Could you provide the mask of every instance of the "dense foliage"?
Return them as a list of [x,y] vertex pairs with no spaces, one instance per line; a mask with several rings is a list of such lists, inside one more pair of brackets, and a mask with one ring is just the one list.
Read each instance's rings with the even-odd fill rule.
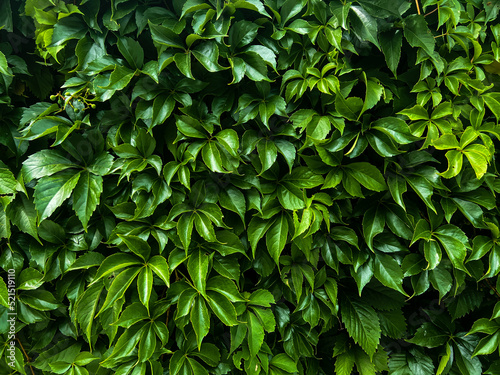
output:
[[[5,0],[0,14],[0,248],[0,331],[2,339],[0,373],[124,375],[323,374],[500,374],[500,281],[500,226],[496,195],[500,193],[500,179],[496,151],[500,146],[500,45],[499,0],[224,0],[23,0]],[[14,370],[8,366],[8,315],[13,305],[17,313]],[[8,298],[8,270],[15,270],[16,306]]]

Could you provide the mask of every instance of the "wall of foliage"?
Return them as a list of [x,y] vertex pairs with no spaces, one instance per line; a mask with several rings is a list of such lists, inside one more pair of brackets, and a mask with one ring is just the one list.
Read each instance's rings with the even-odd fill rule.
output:
[[[496,156],[500,138],[500,0],[111,0],[4,0],[0,14],[0,268],[1,373],[98,375],[351,374],[500,374],[500,227],[496,193],[500,194],[499,166]],[[17,311],[14,369],[8,365],[10,311]],[[8,271],[15,272],[15,310],[9,298]]]

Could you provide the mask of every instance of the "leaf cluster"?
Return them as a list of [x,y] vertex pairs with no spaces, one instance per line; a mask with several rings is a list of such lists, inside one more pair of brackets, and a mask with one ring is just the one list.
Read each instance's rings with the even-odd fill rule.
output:
[[[496,151],[500,146],[500,47],[499,0],[226,0],[114,0],[7,0],[0,16],[0,268],[0,336],[7,341],[9,311],[17,311],[15,367],[7,365],[7,345],[0,347],[0,373],[123,375],[326,374],[500,374],[500,224],[496,193],[500,195],[500,177]],[[15,305],[9,298],[8,270],[15,270]]]

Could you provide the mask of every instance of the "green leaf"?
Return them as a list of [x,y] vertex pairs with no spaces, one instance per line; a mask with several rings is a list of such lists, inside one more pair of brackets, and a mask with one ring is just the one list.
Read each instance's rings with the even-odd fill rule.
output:
[[8,62],[3,52],[0,51],[0,73],[8,76],[12,76],[12,74],[13,73],[9,72]]
[[262,139],[257,145],[257,151],[261,162],[262,168],[260,173],[262,173],[269,169],[276,162],[278,150],[274,142],[268,139]]
[[381,326],[382,334],[390,337],[396,339],[402,338],[407,331],[407,327],[406,320],[401,310],[396,309],[396,310],[383,311],[379,311],[378,314],[380,321]]
[[144,362],[150,358],[153,354],[156,348],[156,335],[154,329],[152,325],[150,325],[149,328],[144,331],[139,342],[138,353],[138,359],[140,362]]
[[220,71],[225,69],[224,67],[220,66],[218,62],[219,54],[219,50],[217,44],[211,41],[207,41],[207,42],[197,45],[192,51],[193,56],[210,72],[215,72]]
[[143,264],[142,263],[141,259],[135,255],[123,253],[116,253],[111,255],[104,260],[98,270],[94,278],[92,284],[98,281],[98,280],[107,276],[114,272],[126,267]]
[[281,181],[289,183],[296,187],[301,188],[311,189],[320,185],[324,182],[324,181],[321,175],[315,173],[311,170],[306,167],[298,167],[293,169],[291,173],[284,176]]
[[495,0],[491,1],[485,1],[483,2],[486,15],[486,18],[485,23],[486,23],[497,18],[499,10],[500,10],[500,4],[498,0]]
[[220,173],[224,173],[224,169],[222,163],[221,153],[214,142],[207,142],[207,144],[203,147],[202,151],[202,155],[203,161],[206,165],[211,171]]
[[97,315],[99,315],[113,304],[117,300],[123,297],[124,294],[130,285],[135,279],[141,270],[141,267],[132,267],[123,271],[114,278],[110,286],[105,300],[100,310]]
[[472,357],[479,355],[487,355],[493,353],[498,347],[499,342],[500,338],[500,332],[498,332],[491,336],[488,336],[480,340],[472,355]]
[[388,287],[398,291],[408,297],[408,294],[404,290],[402,286],[403,278],[403,272],[401,268],[394,258],[388,255],[384,254],[379,255],[377,254],[375,258],[373,269],[374,276],[384,285]]
[[252,22],[243,20],[234,23],[230,29],[229,34],[229,44],[233,51],[240,48],[252,42],[256,36],[259,26]]
[[49,311],[57,309],[60,305],[53,295],[49,292],[44,290],[32,290],[26,291],[18,295],[19,300],[25,304],[37,310],[42,311]]
[[25,182],[29,182],[33,179],[38,179],[42,177],[50,176],[56,173],[72,167],[76,167],[77,166],[68,159],[61,153],[55,150],[42,150],[28,157],[23,163],[22,171]]
[[224,148],[233,156],[238,158],[239,141],[237,132],[232,129],[224,129],[215,135],[215,137]]
[[81,176],[81,173],[75,173],[71,171],[63,171],[54,176],[42,177],[38,182],[35,188],[34,199],[36,210],[38,211],[39,221],[42,221],[53,213],[71,194]]
[[463,263],[466,256],[468,244],[468,239],[464,232],[459,228],[450,224],[442,226],[432,233],[439,241],[444,248],[448,256],[454,267],[463,271],[469,273]]
[[9,303],[8,293],[7,286],[2,278],[1,280],[0,278],[0,304],[4,306],[5,308],[9,309],[10,306]]
[[190,320],[196,335],[198,350],[200,350],[202,342],[204,337],[208,334],[210,326],[210,319],[209,312],[206,305],[205,300],[201,296],[197,296],[191,309],[190,316]]
[[83,21],[81,17],[77,16],[71,16],[60,19],[54,26],[54,29],[51,40],[51,44],[47,47],[53,47],[60,46],[64,45],[67,41],[74,39],[81,39],[85,36],[88,31],[87,25]]
[[350,6],[351,14],[350,19],[354,32],[362,41],[366,40],[372,43],[380,49],[380,45],[378,41],[378,33],[377,22],[366,10],[361,7],[357,6]]
[[394,117],[385,117],[377,120],[371,124],[372,129],[375,129],[380,131],[388,136],[398,143],[401,144],[409,144],[419,139],[412,135],[408,126],[405,121]]
[[227,326],[233,326],[239,324],[237,318],[237,313],[235,308],[226,296],[220,293],[209,291],[207,293],[207,301],[211,309],[220,320]]
[[286,161],[290,171],[291,173],[293,166],[293,164],[296,158],[296,150],[292,143],[285,140],[280,139],[276,139],[275,144],[277,148],[279,153],[284,157]]
[[441,330],[432,323],[430,322],[423,323],[421,327],[419,327],[413,338],[405,341],[428,348],[432,348],[439,347],[445,344],[448,340],[449,336],[446,332]]
[[449,102],[445,102],[440,104],[432,111],[431,115],[431,119],[436,120],[453,114],[453,107],[451,103]]
[[404,23],[404,35],[408,42],[412,47],[418,47],[423,49],[428,55],[432,56],[434,51],[435,41],[431,32],[428,27],[427,23],[425,19],[422,15],[412,15],[405,18]]
[[375,311],[366,303],[359,299],[353,299],[346,297],[341,304],[341,317],[349,335],[353,338],[355,342],[359,344],[368,355],[372,358],[379,344],[381,333],[380,325],[378,317]]
[[412,121],[423,120],[427,120],[430,118],[426,109],[420,105],[415,105],[414,107],[403,110],[399,112],[398,113],[398,114],[402,114],[408,116]]
[[285,215],[280,215],[279,217],[270,228],[267,233],[266,238],[266,243],[268,251],[271,256],[275,261],[278,266],[279,264],[279,259],[282,252],[287,242],[288,234],[288,221]]
[[170,270],[166,260],[162,255],[156,255],[148,260],[147,265],[166,285],[168,288],[170,285]]
[[4,168],[0,168],[0,195],[15,194],[17,190],[18,184],[12,172],[8,169]]
[[276,355],[271,359],[270,364],[270,365],[280,369],[287,372],[288,373],[294,373],[298,371],[296,363],[293,359],[286,354],[285,353],[281,353]]
[[149,302],[151,295],[152,288],[153,282],[153,274],[151,268],[146,266],[141,271],[138,276],[137,285],[139,298],[143,305],[149,310]]
[[248,299],[249,300],[249,304],[264,307],[271,307],[271,304],[275,304],[275,300],[273,296],[269,291],[262,289],[258,289],[252,293]]
[[358,249],[358,237],[356,233],[352,228],[339,226],[336,226],[331,229],[330,233],[332,239],[337,241],[340,240],[345,241],[354,246]]
[[338,113],[343,117],[349,120],[354,121],[358,119],[358,116],[361,111],[363,107],[364,103],[362,99],[358,97],[350,97],[346,99],[343,98],[342,94],[338,94],[340,95],[336,95],[335,102],[335,108]]
[[348,351],[341,354],[336,357],[335,366],[335,373],[341,375],[351,375],[354,367],[355,362],[355,358],[352,352]]
[[426,205],[436,213],[436,210],[433,203],[431,198],[433,194],[433,186],[428,180],[423,177],[419,176],[408,176],[410,177],[405,177],[406,181],[419,197],[423,200]]
[[435,289],[439,291],[439,298],[442,299],[451,289],[453,281],[451,276],[449,272],[441,267],[439,266],[429,272],[429,280]]
[[155,43],[169,47],[184,49],[184,46],[179,36],[168,28],[160,25],[156,25],[150,22],[149,23],[149,28],[151,32],[152,38]]
[[23,270],[19,276],[16,287],[19,290],[31,290],[39,288],[43,283],[43,274],[39,271],[30,267]]
[[363,234],[367,245],[373,252],[373,240],[376,235],[382,233],[384,229],[385,223],[385,214],[379,206],[373,207],[366,211],[363,217]]
[[383,176],[377,168],[369,163],[363,162],[356,163],[352,163],[344,166],[344,170],[357,181],[363,186],[370,190],[379,191],[387,190],[387,186],[383,177]]
[[494,334],[496,332],[500,329],[500,326],[496,320],[490,320],[486,318],[480,318],[479,320],[475,321],[470,330],[467,334],[479,333],[477,332],[484,333],[490,335]]
[[116,65],[115,69],[114,69],[109,78],[109,82],[107,86],[103,86],[102,89],[109,90],[123,90],[130,82],[134,76],[134,71],[120,65]]
[[463,152],[467,158],[475,172],[478,179],[482,178],[487,171],[489,157],[489,153],[485,147],[477,144],[473,144],[468,146]]
[[21,193],[14,200],[7,208],[5,211],[12,224],[16,225],[22,232],[27,233],[39,241],[38,235],[37,224],[37,214],[34,203]]
[[211,242],[216,242],[217,240],[213,227],[212,223],[209,218],[205,213],[201,212],[195,212],[195,226],[197,231],[206,241]]
[[194,213],[190,212],[192,213],[187,213],[182,215],[178,221],[177,226],[177,232],[180,238],[182,244],[187,253],[191,239],[194,223],[195,217]]
[[359,1],[362,6],[374,16],[382,18],[386,18],[392,16],[399,17],[403,14],[410,8],[410,4],[409,4],[403,0],[363,0]]
[[169,95],[160,95],[155,98],[153,103],[152,110],[153,110],[152,117],[152,126],[164,123],[174,110],[175,106],[175,100]]
[[83,294],[81,294],[77,301],[75,306],[76,316],[76,320],[85,334],[89,343],[92,343],[91,337],[92,335],[92,325],[94,321],[94,315],[96,311],[99,301],[101,293],[104,287],[104,283],[98,283],[92,285],[87,288]]
[[203,252],[199,250],[195,250],[190,256],[187,264],[187,268],[190,276],[193,282],[195,287],[200,293],[205,294],[207,275],[208,275],[209,257]]
[[246,317],[248,332],[248,344],[251,358],[255,357],[258,353],[264,341],[265,332],[264,334],[264,328],[261,323],[257,316],[251,312],[247,312]]
[[227,189],[222,191],[219,197],[219,201],[222,207],[227,209],[238,214],[240,217],[243,223],[245,223],[246,204],[245,197],[241,191],[233,187],[228,187]]
[[448,161],[448,167],[446,171],[439,174],[445,178],[450,178],[454,177],[459,174],[462,169],[463,161],[463,153],[457,150],[450,150],[445,155]]
[[118,39],[117,45],[120,52],[125,58],[130,66],[134,69],[141,69],[143,65],[144,59],[144,52],[139,42],[131,38],[127,37],[122,37]]
[[121,239],[128,249],[141,258],[145,261],[148,261],[151,251],[151,249],[148,243],[141,238],[137,236],[129,235],[124,236],[119,234],[116,236]]
[[380,100],[384,91],[383,87],[377,79],[367,78],[365,73],[363,77],[366,87],[366,91],[365,100],[361,111],[358,118],[366,111],[374,107]]
[[484,102],[488,107],[496,118],[498,123],[500,119],[500,93],[494,92],[490,92],[492,93],[487,93],[482,95]]
[[174,61],[177,67],[182,74],[188,78],[194,79],[191,72],[191,54],[189,53],[176,53],[174,56]]
[[103,187],[103,180],[101,176],[97,176],[86,171],[81,173],[78,182],[75,187],[73,202],[73,209],[80,220],[85,230],[87,230],[87,225],[99,202],[99,200]]
[[0,238],[10,238],[11,234],[10,222],[8,218],[7,217],[6,213],[3,209],[3,207],[0,207]]
[[77,260],[65,271],[67,272],[75,270],[88,269],[92,267],[100,266],[103,262],[105,258],[102,254],[95,252],[88,252],[77,258]]

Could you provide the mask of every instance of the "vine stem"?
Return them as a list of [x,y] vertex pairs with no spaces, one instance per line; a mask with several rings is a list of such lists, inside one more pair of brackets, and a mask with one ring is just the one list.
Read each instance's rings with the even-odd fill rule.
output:
[[20,346],[25,356],[31,371],[33,375],[35,375],[34,371],[30,363],[31,361],[26,352],[21,342],[17,336],[16,335],[16,339]]
[[424,15],[424,17],[426,17],[437,11],[439,9],[437,6],[435,9],[431,11]]
[[435,36],[434,35],[434,39],[448,35],[448,32],[445,32],[445,33]]
[[421,15],[420,7],[418,1],[419,0],[415,0],[416,8],[417,6],[417,11],[418,15]]

